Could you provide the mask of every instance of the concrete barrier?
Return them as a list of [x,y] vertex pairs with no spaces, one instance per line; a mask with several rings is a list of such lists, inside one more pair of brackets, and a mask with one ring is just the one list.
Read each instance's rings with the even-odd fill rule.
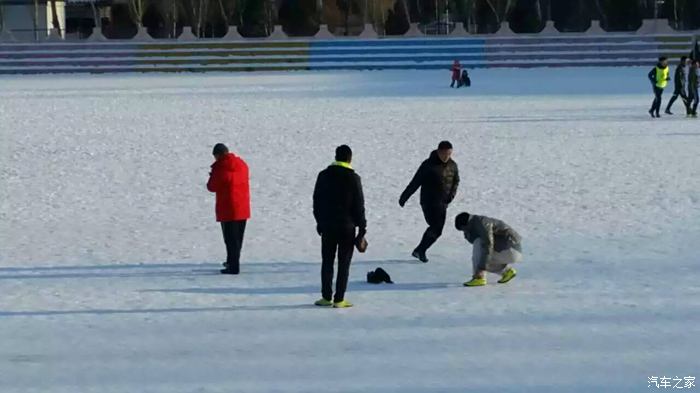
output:
[[101,27],[95,26],[97,27],[93,27],[91,35],[87,38],[87,41],[92,42],[102,42],[107,41],[107,38],[103,35]]
[[198,38],[192,31],[192,30],[191,26],[183,26],[183,29],[181,34],[177,38],[178,41],[194,41],[198,40]]
[[493,35],[498,36],[515,36],[515,34],[511,29],[508,21],[502,21],[499,30]]
[[421,31],[420,30],[417,23],[411,23],[409,28],[407,32],[404,35],[404,37],[421,37],[425,34]]
[[227,34],[223,36],[221,40],[226,41],[235,41],[242,40],[243,38],[238,31],[238,27],[234,25],[229,25]]
[[455,27],[451,33],[450,36],[461,37],[468,36],[469,34],[464,27],[464,24],[460,22],[461,23],[456,23]]
[[635,33],[643,35],[648,34],[673,34],[677,32],[670,26],[668,19],[644,19],[640,28]]
[[375,30],[373,25],[371,24],[365,24],[363,30],[359,36],[359,38],[366,39],[371,39],[378,38],[378,35]]
[[288,38],[281,25],[275,25],[273,29],[273,31],[268,38],[268,39],[275,40],[284,40]]
[[539,33],[540,35],[551,36],[561,34],[556,28],[555,25],[554,21],[547,21],[545,26],[543,30]]
[[608,34],[601,26],[600,21],[598,20],[592,20],[591,22],[591,26],[585,33],[585,34],[592,35],[603,35]]
[[319,39],[331,39],[335,38],[333,34],[332,34],[329,29],[327,24],[324,24],[320,25],[319,30],[315,36],[314,37],[314,38]]
[[144,26],[138,26],[137,34],[132,38],[132,40],[137,41],[153,41],[154,39],[150,35],[147,30]]

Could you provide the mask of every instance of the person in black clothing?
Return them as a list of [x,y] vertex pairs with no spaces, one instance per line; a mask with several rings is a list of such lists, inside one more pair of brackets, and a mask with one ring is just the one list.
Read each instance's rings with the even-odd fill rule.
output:
[[689,90],[689,111],[688,116],[697,117],[697,110],[700,100],[699,88],[700,70],[700,59],[695,59],[692,63],[689,72],[689,82],[688,86]]
[[429,226],[426,230],[419,245],[413,251],[412,256],[425,263],[429,261],[425,253],[437,240],[441,235],[445,224],[447,208],[454,198],[460,181],[457,164],[451,159],[452,151],[452,144],[447,141],[441,141],[437,149],[431,153],[429,158],[422,163],[411,181],[401,195],[398,203],[402,208],[409,198],[421,187],[420,202],[426,222]]
[[471,86],[471,80],[469,76],[468,71],[466,69],[462,70],[462,71],[460,83],[460,86],[464,86],[469,87]]
[[672,106],[679,96],[680,96],[686,109],[686,114],[690,114],[691,112],[688,96],[686,93],[686,88],[687,74],[686,70],[690,63],[686,56],[682,56],[674,74],[674,92],[666,108],[665,113],[669,115],[674,115],[671,111]]
[[[364,237],[366,233],[366,223],[363,192],[360,178],[351,167],[352,150],[346,145],[341,145],[336,150],[335,157],[336,161],[327,168],[319,173],[316,183],[313,196],[313,211],[317,226],[317,231],[322,239],[322,298],[314,303],[319,306],[332,306],[336,308],[352,307],[352,304],[344,300],[355,243]],[[333,297],[332,287],[334,263],[336,252],[338,256],[338,269],[335,296]],[[360,229],[356,235],[356,228]]]

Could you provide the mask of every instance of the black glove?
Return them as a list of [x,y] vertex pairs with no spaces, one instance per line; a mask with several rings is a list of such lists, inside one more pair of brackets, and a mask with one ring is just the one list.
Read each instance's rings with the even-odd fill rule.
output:
[[406,202],[406,199],[402,196],[404,195],[402,195],[399,200],[399,206],[403,208]]
[[362,239],[366,234],[366,228],[360,228],[358,231],[356,238],[357,239]]

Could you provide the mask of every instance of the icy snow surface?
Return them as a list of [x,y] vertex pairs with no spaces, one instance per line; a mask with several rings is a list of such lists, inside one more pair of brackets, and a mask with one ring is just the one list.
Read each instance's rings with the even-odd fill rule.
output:
[[[0,77],[0,392],[17,392],[451,392],[647,392],[648,376],[700,376],[700,279],[697,250],[700,239],[700,121],[685,119],[678,101],[674,116],[652,121],[646,111],[652,99],[644,68],[590,69],[474,70],[472,89],[449,90],[449,71],[170,75]],[[319,297],[320,245],[311,214],[311,195],[316,174],[332,161],[334,147],[344,142],[354,147],[354,166],[363,179],[368,210],[369,252],[354,259],[348,297],[356,306],[346,310],[317,309],[309,305]],[[241,277],[217,275],[225,251],[219,227],[214,221],[213,196],[205,190],[213,143],[225,142],[251,166],[253,216],[246,235]],[[397,198],[419,164],[443,138],[452,141],[463,179],[442,238],[430,251],[428,265],[408,258],[425,227],[416,194],[402,210]],[[452,225],[454,215],[464,210],[501,218],[524,235],[525,260],[510,284],[473,288],[460,286],[470,276],[470,248]],[[396,285],[374,286],[364,283],[366,272],[380,265],[392,275]]]

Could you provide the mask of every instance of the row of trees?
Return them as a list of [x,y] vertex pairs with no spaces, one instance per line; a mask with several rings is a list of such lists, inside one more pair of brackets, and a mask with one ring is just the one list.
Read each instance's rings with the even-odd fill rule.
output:
[[194,34],[205,37],[225,35],[228,26],[236,25],[243,36],[268,36],[276,25],[282,25],[288,35],[314,35],[322,23],[328,24],[336,34],[358,34],[365,23],[373,24],[377,33],[390,35],[406,33],[411,23],[418,23],[429,32],[445,32],[453,27],[453,23],[463,23],[467,30],[474,33],[491,33],[497,31],[502,21],[508,21],[515,32],[522,33],[540,32],[547,20],[553,20],[557,29],[563,32],[586,31],[593,20],[600,20],[603,28],[609,31],[634,31],[640,27],[643,19],[668,18],[673,28],[681,30],[700,29],[700,0],[403,0],[128,0],[131,23],[147,25],[150,33],[160,37],[178,35],[182,25],[192,26]]
[[[634,31],[640,27],[643,19],[668,18],[672,27],[681,30],[700,29],[700,0],[111,0],[86,0],[93,10],[95,27],[102,24],[107,35],[116,38],[132,36],[139,25],[146,27],[153,37],[164,38],[180,36],[183,26],[191,26],[194,34],[201,37],[217,37],[225,35],[230,26],[236,26],[242,35],[250,37],[262,37],[271,34],[275,25],[282,25],[286,33],[293,36],[307,36],[315,34],[321,24],[327,24],[336,35],[359,34],[365,24],[372,24],[377,32],[384,35],[400,35],[407,31],[411,23],[418,23],[426,33],[447,33],[457,23],[463,23],[465,28],[472,33],[494,33],[503,21],[509,22],[511,29],[519,33],[532,33],[541,31],[547,21],[552,20],[559,31],[566,32],[586,31],[593,20],[600,20],[603,28],[609,31]],[[109,18],[102,20],[98,17],[97,7],[109,7]],[[29,2],[48,4],[55,10],[57,0],[25,0]],[[53,28],[62,29],[54,11]],[[0,24],[2,19],[2,3],[6,0],[0,0]]]

